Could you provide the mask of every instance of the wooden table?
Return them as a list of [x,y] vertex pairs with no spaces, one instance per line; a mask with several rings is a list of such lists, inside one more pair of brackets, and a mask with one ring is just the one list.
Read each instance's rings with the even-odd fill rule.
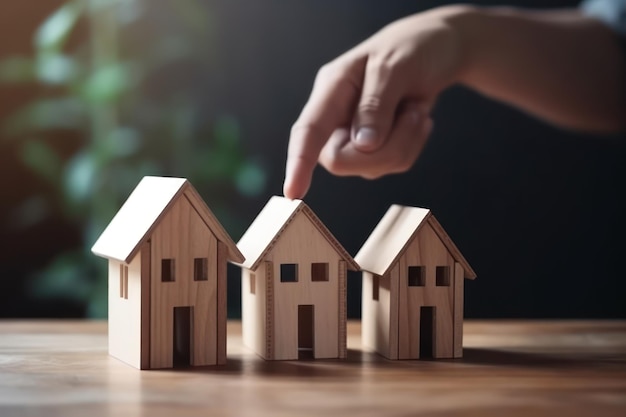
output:
[[482,417],[501,416],[626,416],[626,321],[562,321],[540,322],[516,321],[468,321],[465,327],[465,358],[458,360],[418,361],[388,361],[360,349],[360,326],[358,322],[349,323],[348,360],[265,362],[241,345],[241,323],[229,322],[228,364],[224,367],[159,371],[138,371],[107,355],[106,323],[82,321],[0,321],[0,417],[29,416],[125,416],[168,417],[232,415],[265,416],[478,416]]

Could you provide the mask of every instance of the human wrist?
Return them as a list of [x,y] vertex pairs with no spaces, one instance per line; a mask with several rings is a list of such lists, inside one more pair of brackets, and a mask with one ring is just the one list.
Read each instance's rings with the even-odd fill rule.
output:
[[466,82],[476,70],[480,56],[481,38],[483,35],[480,21],[481,22],[487,12],[484,8],[470,5],[452,5],[442,7],[442,18],[451,29],[456,39],[458,56],[455,81],[462,83]]

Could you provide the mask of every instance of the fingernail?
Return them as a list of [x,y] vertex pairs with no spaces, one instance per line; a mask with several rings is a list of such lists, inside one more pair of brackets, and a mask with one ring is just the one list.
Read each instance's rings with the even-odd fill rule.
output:
[[360,127],[356,135],[355,140],[356,144],[363,146],[369,146],[374,145],[377,141],[377,133],[375,129],[368,127]]

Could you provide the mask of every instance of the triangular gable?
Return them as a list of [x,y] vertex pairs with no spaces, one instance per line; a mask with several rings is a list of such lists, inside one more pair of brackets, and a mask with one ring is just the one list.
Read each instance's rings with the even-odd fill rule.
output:
[[462,265],[465,272],[465,278],[475,279],[476,274],[442,227],[428,209],[396,205],[392,205],[385,214],[361,248],[355,257],[356,262],[360,265],[363,270],[379,275],[385,275],[400,257],[423,225],[428,223],[433,229],[454,259]]
[[245,257],[245,262],[239,264],[251,270],[255,270],[264,257],[272,248],[282,232],[295,216],[301,212],[307,216],[317,229],[335,249],[347,263],[348,269],[353,270],[359,270],[359,266],[307,205],[302,200],[291,200],[283,197],[273,196],[257,216],[236,245]]
[[151,177],[147,176],[142,179],[93,246],[91,251],[98,256],[128,263],[134,258],[143,242],[149,237],[161,218],[169,209],[178,198],[184,195],[218,240],[222,242],[228,247],[229,259],[238,262],[243,261],[243,257],[230,237],[190,183],[185,178],[161,177]]

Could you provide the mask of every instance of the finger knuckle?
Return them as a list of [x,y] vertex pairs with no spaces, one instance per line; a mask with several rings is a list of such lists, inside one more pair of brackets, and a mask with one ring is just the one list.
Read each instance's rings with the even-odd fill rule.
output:
[[291,128],[290,132],[291,136],[299,135],[312,136],[310,135],[321,134],[322,128],[313,122],[303,122],[297,121]]
[[405,60],[401,55],[394,51],[384,54],[380,54],[370,58],[367,69],[368,76],[372,76],[382,80],[388,80],[400,78],[405,74],[407,70]]
[[380,112],[382,105],[382,101],[380,97],[375,95],[369,95],[362,97],[358,105],[358,109],[357,109],[359,113],[376,113]]
[[324,81],[333,80],[339,77],[339,71],[336,64],[332,62],[325,64],[318,69],[315,79],[317,83]]
[[395,61],[390,59],[389,55],[382,55],[374,58],[370,58],[367,70],[369,75],[374,75],[378,77],[384,77],[386,78],[393,74],[396,70],[396,65]]
[[340,89],[353,93],[360,91],[361,85],[362,75],[349,64],[351,63],[344,60],[335,60],[323,65],[318,71],[315,78],[315,86],[333,86],[333,88]]

